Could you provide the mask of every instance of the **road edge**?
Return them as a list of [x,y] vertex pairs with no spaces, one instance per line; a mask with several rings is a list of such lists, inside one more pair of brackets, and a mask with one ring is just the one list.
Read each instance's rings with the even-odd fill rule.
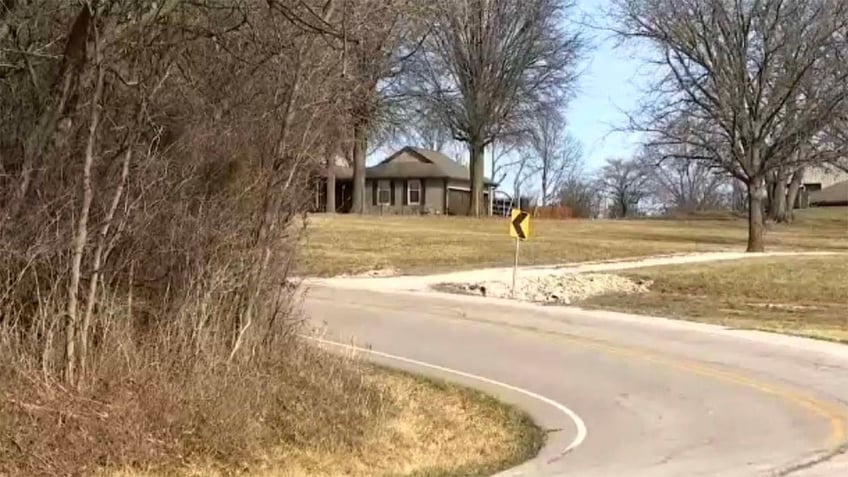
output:
[[[539,453],[529,460],[514,467],[497,473],[494,477],[517,477],[531,474],[535,470],[545,464],[559,460],[579,447],[588,438],[588,429],[582,418],[575,412],[563,404],[547,397],[523,388],[482,376],[455,369],[387,353],[376,350],[302,334],[301,337],[314,343],[335,347],[348,351],[359,352],[393,361],[440,372],[449,375],[461,377],[473,382],[483,383],[513,392],[542,403],[555,409],[570,420],[575,428],[575,435],[568,445],[560,449],[550,449],[550,441],[545,440]],[[552,428],[544,423],[536,422],[542,428]],[[470,385],[474,389],[488,394],[486,390]],[[545,456],[553,453],[552,457]]]

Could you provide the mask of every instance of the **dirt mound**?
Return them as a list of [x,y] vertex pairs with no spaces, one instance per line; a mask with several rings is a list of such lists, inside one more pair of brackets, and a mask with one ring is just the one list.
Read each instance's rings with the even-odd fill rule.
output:
[[400,275],[400,272],[396,269],[392,267],[388,267],[384,268],[379,268],[353,273],[345,273],[334,278],[380,278],[391,277]]
[[[595,296],[616,293],[641,293],[649,291],[650,282],[638,282],[619,275],[598,273],[587,273],[585,274],[573,274],[551,275],[517,280],[515,299],[542,303],[571,304]],[[512,298],[511,284],[499,281],[476,283],[451,283],[438,286],[439,290],[457,293],[478,294],[489,297]]]

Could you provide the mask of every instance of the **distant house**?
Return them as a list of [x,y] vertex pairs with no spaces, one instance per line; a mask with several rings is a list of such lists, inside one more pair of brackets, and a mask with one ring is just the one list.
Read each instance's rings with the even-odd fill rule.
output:
[[[812,205],[830,205],[831,200],[824,200],[825,197],[830,197],[839,193],[833,187],[848,181],[848,172],[840,168],[832,166],[818,166],[807,168],[804,172],[801,183],[801,190],[794,205],[797,208],[803,208]],[[825,190],[831,190],[826,195]]]
[[848,206],[848,180],[844,180],[817,191],[811,192],[808,199],[811,206]]
[[[366,168],[364,205],[365,213],[407,215],[430,214],[465,215],[470,205],[470,173],[468,168],[452,160],[441,152],[408,146],[397,151],[375,166]],[[345,166],[336,166],[334,170],[336,183],[336,211],[344,213],[352,211],[352,168]],[[484,177],[484,213],[491,214],[493,192],[496,184]],[[318,210],[326,210],[326,194],[323,186],[319,186],[319,195],[316,200]]]
[[802,185],[805,190],[810,193],[823,189],[842,181],[848,180],[848,172],[833,166],[819,166],[815,167],[810,167],[805,170],[802,180]]

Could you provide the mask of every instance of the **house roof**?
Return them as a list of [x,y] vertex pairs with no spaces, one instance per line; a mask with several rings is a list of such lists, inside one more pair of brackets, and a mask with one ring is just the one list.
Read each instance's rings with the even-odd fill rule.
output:
[[[400,178],[445,178],[464,181],[470,181],[470,169],[458,163],[439,151],[407,146],[394,153],[377,165],[366,169],[366,177],[379,179]],[[405,154],[419,160],[417,162],[396,160]],[[484,183],[488,185],[496,185],[489,179],[484,177]]]
[[848,205],[848,180],[839,182],[818,191],[811,192],[809,196],[810,203],[814,205]]
[[[470,181],[470,169],[458,163],[441,152],[408,146],[397,151],[376,165],[366,168],[366,179],[399,179],[430,178],[451,179],[461,181]],[[334,165],[335,178],[343,180],[348,180],[352,178],[352,168],[346,166]],[[497,185],[488,178],[484,177],[484,185]],[[403,157],[410,157],[418,161],[408,160],[397,160]]]

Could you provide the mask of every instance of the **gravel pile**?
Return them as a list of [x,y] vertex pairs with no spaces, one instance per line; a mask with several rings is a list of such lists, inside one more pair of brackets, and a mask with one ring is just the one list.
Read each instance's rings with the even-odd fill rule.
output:
[[[519,278],[516,285],[516,294],[515,299],[534,302],[558,304],[571,304],[595,296],[614,293],[624,293],[628,294],[648,292],[651,282],[637,282],[625,277],[612,274],[592,273],[578,274],[551,275],[526,279]],[[511,298],[511,283],[495,282],[441,284],[436,288],[448,292],[483,295],[490,297]]]
[[393,268],[389,267],[390,268],[382,268],[369,270],[356,273],[344,273],[337,276],[334,278],[382,278],[396,276],[400,274],[399,271]]

